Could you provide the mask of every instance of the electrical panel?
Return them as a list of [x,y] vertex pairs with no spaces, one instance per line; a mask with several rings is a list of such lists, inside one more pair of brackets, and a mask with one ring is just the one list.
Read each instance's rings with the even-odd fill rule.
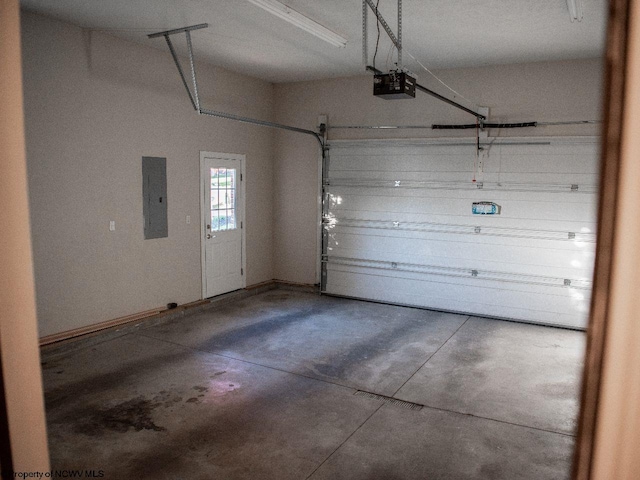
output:
[[415,98],[416,83],[415,78],[404,72],[391,72],[387,74],[376,74],[374,77],[374,95],[386,99],[402,99]]
[[143,199],[144,239],[150,239],[163,238],[168,236],[167,208],[167,187],[166,164],[166,158],[160,157],[142,157]]

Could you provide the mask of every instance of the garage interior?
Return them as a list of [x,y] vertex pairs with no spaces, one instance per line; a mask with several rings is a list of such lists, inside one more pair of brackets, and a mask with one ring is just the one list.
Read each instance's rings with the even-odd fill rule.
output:
[[[607,3],[600,0],[546,0],[542,2],[328,1],[288,0],[285,15],[313,19],[311,28],[282,17],[274,0],[101,2],[23,0],[21,16],[27,163],[41,357],[51,468],[103,472],[104,478],[273,478],[282,479],[569,478],[573,458],[596,245],[604,41]],[[388,99],[374,95],[374,74],[407,74],[419,84],[414,98]],[[338,33],[327,40],[318,23]]]

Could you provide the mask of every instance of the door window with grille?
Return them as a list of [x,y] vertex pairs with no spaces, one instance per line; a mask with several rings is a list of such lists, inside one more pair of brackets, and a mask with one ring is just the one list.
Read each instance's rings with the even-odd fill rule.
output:
[[211,168],[211,231],[221,231],[234,230],[237,228],[236,215],[236,169],[226,168]]

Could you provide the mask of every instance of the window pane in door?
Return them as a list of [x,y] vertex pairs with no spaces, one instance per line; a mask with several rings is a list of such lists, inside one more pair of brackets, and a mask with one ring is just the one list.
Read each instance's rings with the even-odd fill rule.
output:
[[230,229],[234,229],[236,228],[236,224],[235,209],[231,209],[233,210],[229,210],[228,217],[228,228]]
[[233,230],[237,228],[237,224],[235,215],[236,185],[236,169],[224,168],[211,168],[211,231],[220,231]]

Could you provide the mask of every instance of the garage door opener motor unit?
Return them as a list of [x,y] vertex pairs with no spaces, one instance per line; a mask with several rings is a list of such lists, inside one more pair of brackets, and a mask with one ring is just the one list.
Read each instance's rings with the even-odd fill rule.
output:
[[387,74],[376,74],[374,77],[374,95],[386,99],[400,99],[415,98],[416,84],[416,79],[405,72],[397,71],[392,71]]

